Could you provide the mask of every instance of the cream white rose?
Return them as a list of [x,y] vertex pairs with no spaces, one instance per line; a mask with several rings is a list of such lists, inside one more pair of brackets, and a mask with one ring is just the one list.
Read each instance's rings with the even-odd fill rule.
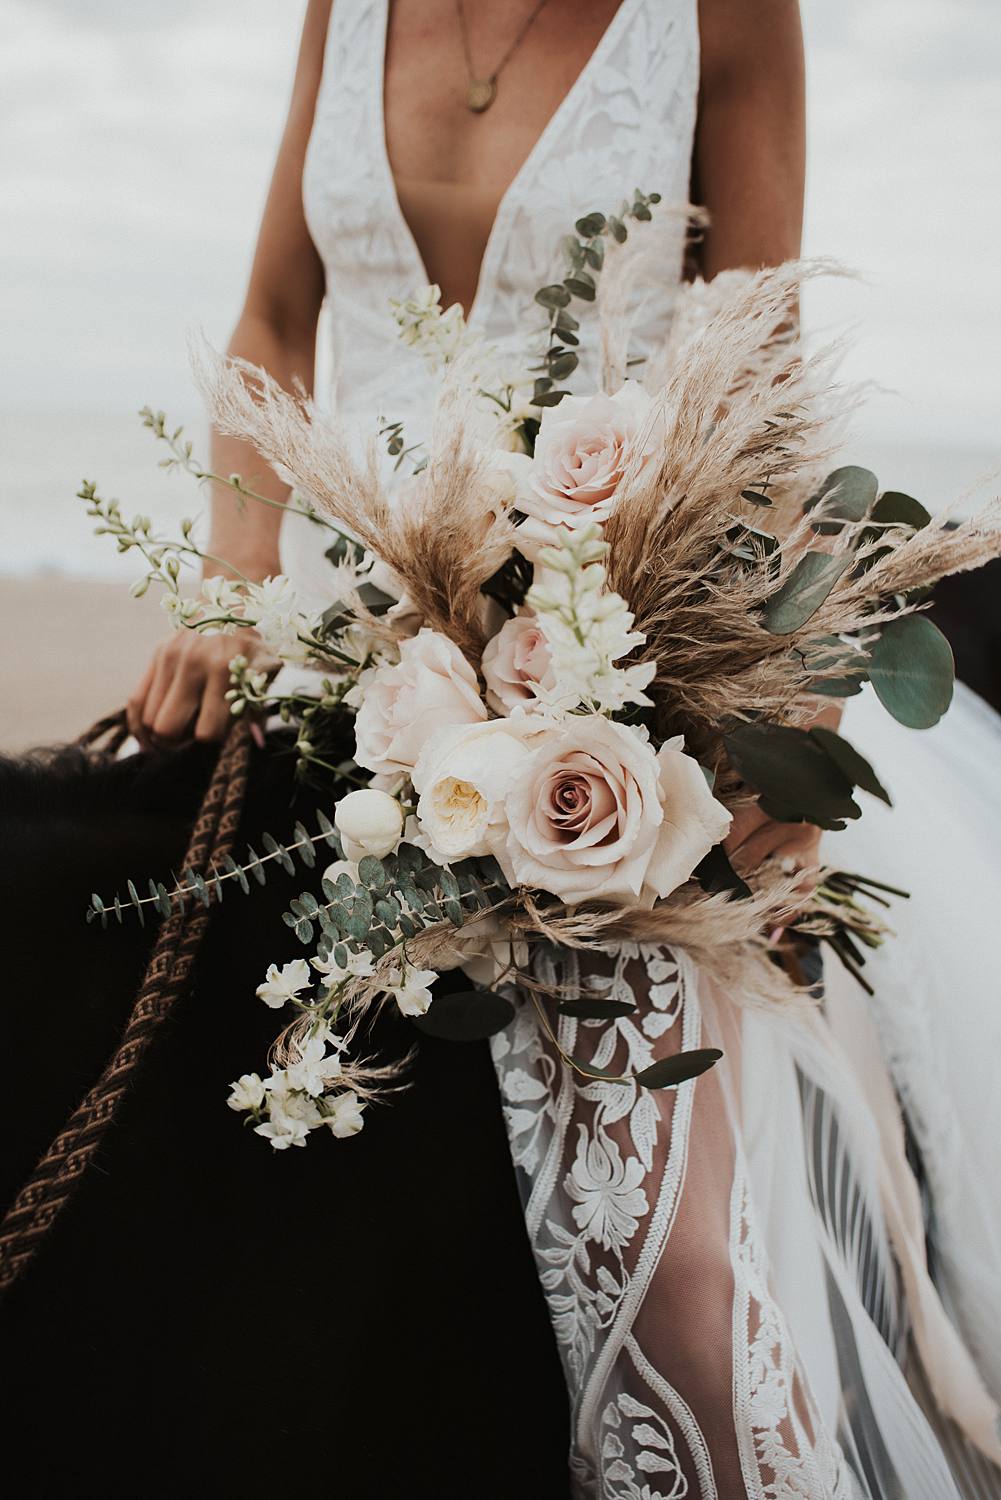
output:
[[508,831],[504,849],[496,854],[509,881],[548,891],[571,905],[587,901],[650,904],[681,886],[701,860],[729,829],[731,816],[713,797],[698,764],[673,741],[657,752],[632,729],[599,716],[577,716],[541,736],[528,762],[520,769],[507,801]]
[[529,759],[530,720],[495,719],[479,725],[443,731],[428,742],[411,776],[418,795],[417,818],[422,838],[432,856],[444,862],[491,853],[506,831],[505,804],[513,783]]
[[370,788],[363,788],[351,792],[337,802],[334,811],[334,822],[339,832],[347,861],[356,862],[366,854],[381,858],[395,849],[402,835],[404,818],[402,809],[398,801],[383,791]]
[[[520,470],[518,506],[527,517],[518,529],[517,546],[527,556],[534,558],[541,546],[554,544],[560,527],[572,528],[591,522],[603,523],[615,508],[625,470],[637,456],[647,457],[653,450],[653,439],[643,437],[653,400],[636,382],[627,381],[615,395],[568,396],[557,406],[544,409],[530,470]],[[638,455],[638,445],[644,441],[643,455]]]
[[476,723],[485,720],[488,713],[479,693],[475,672],[459,649],[442,634],[424,627],[413,638],[400,642],[400,662],[379,667],[369,682],[356,718],[356,762],[374,772],[411,772],[427,740],[443,726]]
[[547,689],[554,689],[556,684],[549,644],[534,614],[528,610],[507,620],[489,642],[483,654],[482,666],[487,688],[487,702],[501,715],[519,707],[529,707],[538,701],[532,687],[534,682]]

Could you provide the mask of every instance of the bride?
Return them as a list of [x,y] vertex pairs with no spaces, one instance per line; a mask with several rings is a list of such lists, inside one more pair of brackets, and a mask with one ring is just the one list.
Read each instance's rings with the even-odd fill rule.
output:
[[[606,1068],[655,1037],[662,1052],[720,1042],[726,1063],[677,1091],[638,1095],[629,1085],[579,1084],[558,1070],[528,1011],[492,1047],[500,1099],[485,1094],[444,1134],[441,1109],[414,1090],[407,1130],[439,1164],[449,1237],[467,1237],[486,1291],[474,1320],[443,1275],[411,1290],[434,1299],[454,1351],[456,1328],[469,1321],[468,1366],[441,1371],[431,1348],[402,1356],[442,1402],[437,1439],[424,1445],[400,1487],[413,1494],[556,1496],[552,1453],[567,1440],[564,1398],[547,1376],[558,1349],[570,1402],[569,1483],[573,1495],[643,1500],[673,1497],[901,1497],[910,1500],[1001,1494],[996,1410],[986,1385],[928,1278],[918,1191],[904,1155],[904,1129],[865,1008],[838,975],[829,975],[823,1010],[795,1019],[712,987],[684,956],[633,944],[605,957],[610,984],[638,999],[641,1017],[597,1029],[563,1017],[564,1046]],[[700,274],[778,263],[798,255],[803,181],[802,53],[795,0],[404,0],[310,0],[288,121],[261,229],[247,300],[230,349],[290,386],[321,372],[319,396],[364,427],[389,419],[419,423],[432,398],[429,381],[398,359],[388,301],[434,281],[485,338],[514,350],[534,288],[548,281],[551,250],[568,224],[639,185],[673,204],[704,203],[710,223],[697,249]],[[130,726],[143,745],[222,736],[231,639],[181,634],[159,649],[129,703]],[[379,1359],[364,1349],[337,1349],[338,1307],[332,1308],[332,1353],[318,1330],[319,1371],[329,1384],[330,1470],[355,1495],[397,1493],[386,1472],[396,1413],[379,1404]],[[289,573],[307,602],[324,603],[327,564],[309,527],[262,507],[244,514],[221,492],[214,497],[212,550],[252,577]],[[514,1372],[500,1406],[483,1412],[479,1465],[453,1426],[462,1384],[502,1346]],[[743,868],[773,857],[807,867],[819,860],[812,829],[744,818],[729,847]],[[663,254],[660,292],[643,316],[648,338],[667,327],[684,264],[681,218]],[[278,503],[290,496],[243,443],[216,438],[216,472],[241,472]],[[469,1151],[481,1120],[502,1108],[523,1204],[523,1223],[499,1156]],[[492,1295],[524,1248],[526,1229],[546,1301]],[[471,1171],[504,1206],[493,1245],[483,1245],[466,1195]],[[969,1322],[991,1303],[991,1289],[949,1299]],[[393,1119],[379,1136],[386,1195],[392,1190]],[[415,1241],[442,1230],[417,1201],[408,1228]],[[359,1258],[369,1255],[364,1223],[356,1228]],[[560,981],[579,977],[568,959]]]

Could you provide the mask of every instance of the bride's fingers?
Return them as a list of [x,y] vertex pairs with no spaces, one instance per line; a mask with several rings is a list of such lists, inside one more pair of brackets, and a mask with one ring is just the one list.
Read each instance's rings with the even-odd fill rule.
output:
[[126,722],[130,733],[141,742],[144,738],[143,714],[149,692],[153,681],[156,664],[155,659],[149,664],[128,700],[126,706]]
[[195,739],[201,741],[220,741],[225,735],[231,716],[225,694],[229,686],[229,665],[219,664],[211,669],[206,677],[200,706],[194,728]]
[[179,740],[187,736],[198,711],[204,687],[205,673],[196,669],[194,663],[187,663],[185,669],[176,672],[151,722],[148,711],[144,719],[158,738],[166,740]]

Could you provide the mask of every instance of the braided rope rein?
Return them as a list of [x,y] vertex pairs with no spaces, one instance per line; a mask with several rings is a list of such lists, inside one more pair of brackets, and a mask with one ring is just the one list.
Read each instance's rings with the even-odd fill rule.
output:
[[[87,1168],[91,1165],[153,1038],[187,985],[210,915],[210,908],[192,905],[179,908],[163,921],[121,1041],[101,1074],[38,1163],[0,1222],[0,1297],[10,1288],[34,1258],[41,1244],[76,1191]],[[221,751],[193,827],[183,865],[204,876],[213,864],[225,858],[234,842],[246,790],[251,741],[248,721],[237,720]],[[117,728],[114,720],[104,721],[82,739],[89,744]]]

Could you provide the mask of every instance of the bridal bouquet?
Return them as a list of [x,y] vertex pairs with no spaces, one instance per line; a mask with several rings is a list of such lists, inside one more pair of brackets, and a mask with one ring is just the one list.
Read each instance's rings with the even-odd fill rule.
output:
[[[915,728],[933,724],[949,705],[953,677],[950,647],[920,609],[932,582],[1001,551],[1001,522],[995,511],[952,527],[856,466],[831,471],[834,350],[806,357],[789,334],[790,307],[809,266],[727,276],[681,289],[665,346],[631,379],[628,338],[657,196],[638,193],[614,215],[588,214],[564,244],[566,276],[537,292],[541,346],[536,366],[512,370],[428,289],[393,308],[403,342],[422,353],[438,384],[432,430],[414,434],[390,418],[366,441],[251,367],[202,352],[197,370],[217,427],[250,440],[295,491],[293,523],[322,529],[332,570],[329,603],[320,615],[304,613],[291,580],[209,577],[195,597],[181,592],[182,563],[204,556],[188,524],[173,542],[83,487],[91,513],[123,549],[138,549],[178,628],[227,632],[254,625],[282,671],[234,658],[230,708],[293,726],[300,772],[329,789],[330,817],[201,877],[93,903],[92,917],[202,900],[298,859],[315,872],[285,916],[306,954],[268,971],[256,994],[286,1020],[266,1072],[238,1078],[228,1099],[276,1149],[303,1144],[314,1129],[353,1135],[388,1071],[351,1055],[360,1022],[371,1005],[392,1004],[436,1036],[484,1038],[512,1021],[515,993],[525,994],[557,1047],[551,1010],[611,1023],[631,1008],[596,981],[585,993],[546,993],[531,964],[533,943],[597,950],[628,942],[682,946],[726,983],[782,1000],[795,990],[775,958],[776,930],[789,926],[829,944],[856,974],[882,928],[858,898],[883,902],[882,888],[858,875],[767,867],[738,876],[722,848],[736,808],[756,800],[771,817],[832,830],[861,815],[857,790],[890,800],[864,755],[819,719],[822,709],[870,684],[892,715]],[[706,1048],[661,1059],[631,1076],[638,1087],[670,1087],[712,1065],[719,1053]],[[170,450],[167,460],[259,500],[238,477],[208,475],[158,414],[143,418]],[[439,973],[463,969],[469,989],[433,996]],[[612,1077],[568,1055],[565,1063],[592,1078]]]

